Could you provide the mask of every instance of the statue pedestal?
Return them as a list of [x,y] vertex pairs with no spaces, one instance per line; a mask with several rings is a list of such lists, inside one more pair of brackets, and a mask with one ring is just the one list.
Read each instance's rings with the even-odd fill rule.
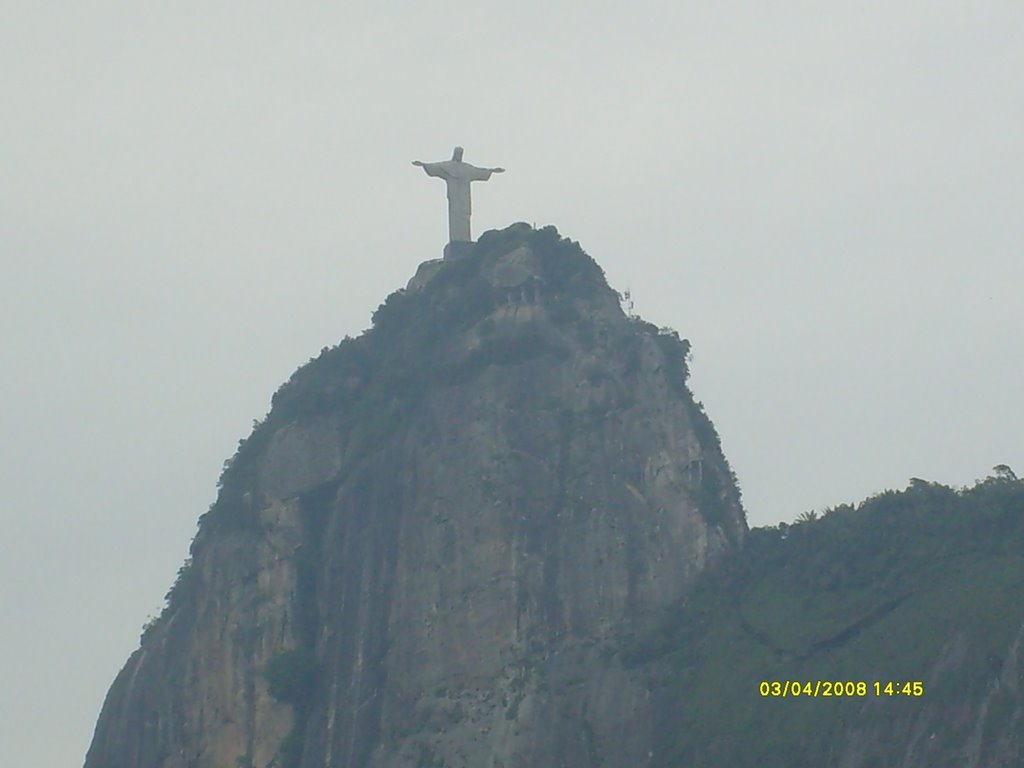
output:
[[470,241],[451,241],[444,247],[443,256],[444,261],[456,261],[466,257],[473,249],[474,243]]

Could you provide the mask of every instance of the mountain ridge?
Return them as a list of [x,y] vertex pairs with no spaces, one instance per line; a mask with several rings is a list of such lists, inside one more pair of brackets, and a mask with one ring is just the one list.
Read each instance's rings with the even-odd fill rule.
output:
[[[818,516],[805,514],[798,523],[752,529],[744,550],[701,580],[687,605],[670,611],[663,628],[639,641],[630,660],[664,682],[658,766],[876,766],[1012,766],[1024,755],[1024,671],[1019,650],[1024,637],[1024,484],[1002,466],[992,476],[960,491],[917,479],[903,491],[885,491],[856,505],[842,504]],[[759,686],[772,682],[809,684],[820,696],[763,696]],[[844,695],[821,697],[821,683],[843,683]],[[864,686],[846,696],[850,683]]]
[[794,523],[748,530],[737,485],[713,426],[687,386],[689,342],[626,313],[596,262],[554,230],[519,225],[484,234],[462,258],[424,262],[409,283],[383,301],[368,332],[321,352],[277,390],[270,411],[225,465],[217,501],[205,515],[161,616],[150,623],[105,700],[85,768],[442,766],[656,768],[875,768],[879,766],[1016,768],[1024,753],[1024,483],[1004,464],[972,488],[954,489],[915,478],[906,489],[800,516]]

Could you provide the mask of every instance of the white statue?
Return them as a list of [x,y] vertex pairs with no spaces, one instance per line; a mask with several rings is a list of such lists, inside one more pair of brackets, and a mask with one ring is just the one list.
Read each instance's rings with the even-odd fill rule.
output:
[[504,173],[504,168],[479,168],[462,161],[463,147],[455,147],[451,160],[434,163],[424,163],[420,161],[413,161],[413,165],[422,167],[428,176],[441,178],[446,181],[449,213],[449,233],[451,242],[471,242],[470,224],[471,206],[470,185],[471,181],[487,181],[493,173]]

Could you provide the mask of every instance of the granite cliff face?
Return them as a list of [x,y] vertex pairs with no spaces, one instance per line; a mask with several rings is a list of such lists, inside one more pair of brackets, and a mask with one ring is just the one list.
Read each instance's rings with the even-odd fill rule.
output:
[[655,623],[664,610],[680,602],[703,569],[742,543],[747,530],[737,490],[711,425],[685,386],[687,343],[625,314],[596,263],[554,231],[518,226],[484,235],[469,254],[457,261],[429,262],[376,312],[373,329],[320,354],[279,390],[267,419],[254,430],[225,471],[217,504],[206,515],[165,610],[114,682],[100,716],[85,768],[222,768],[226,766],[495,766],[641,766],[652,758],[654,713],[650,685],[621,661],[624,638]]

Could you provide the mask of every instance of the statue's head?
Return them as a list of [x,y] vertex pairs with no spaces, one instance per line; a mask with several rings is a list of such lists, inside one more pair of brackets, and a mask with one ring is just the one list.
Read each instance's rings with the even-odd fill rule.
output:
[[464,152],[463,147],[459,146],[455,146],[453,153],[452,160],[457,161],[462,161],[463,153]]

